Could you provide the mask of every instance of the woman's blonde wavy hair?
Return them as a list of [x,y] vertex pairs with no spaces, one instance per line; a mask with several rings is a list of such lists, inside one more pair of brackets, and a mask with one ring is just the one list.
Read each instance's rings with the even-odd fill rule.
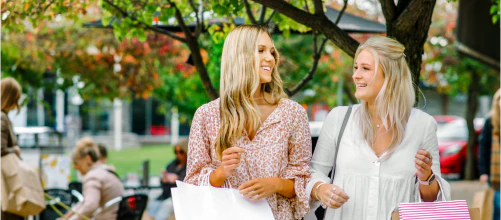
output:
[[[378,68],[381,68],[384,78],[384,83],[375,100],[376,114],[382,121],[384,127],[389,131],[393,131],[391,142],[386,152],[385,158],[389,157],[397,145],[401,143],[404,137],[405,130],[411,110],[415,103],[415,94],[412,79],[411,72],[406,61],[404,52],[405,48],[402,44],[395,40],[387,37],[377,36],[371,38],[358,47],[355,56],[355,61],[362,50],[367,50],[373,54],[375,61],[375,74],[377,74]],[[368,109],[368,102],[362,101],[357,113],[359,125],[364,139],[371,145],[377,137],[377,133],[371,119],[371,115]]]
[[490,110],[491,119],[491,123],[493,127],[492,133],[499,136],[500,132],[500,96],[501,98],[500,90],[498,89],[495,94],[493,98],[491,112]]
[[[220,119],[221,125],[215,141],[216,151],[220,159],[224,150],[230,147],[236,140],[242,136],[245,131],[250,135],[254,135],[261,123],[259,110],[256,103],[253,98],[260,85],[260,78],[259,73],[260,63],[258,51],[258,43],[261,34],[266,34],[271,38],[270,34],[264,27],[253,25],[242,25],[237,27],[228,34],[224,43],[221,61],[220,94]],[[277,104],[282,97],[286,97],[278,70],[279,55],[275,47],[274,59],[276,63],[272,71],[272,78],[271,82],[261,85],[261,90],[272,94],[273,99],[267,101],[272,104]]]

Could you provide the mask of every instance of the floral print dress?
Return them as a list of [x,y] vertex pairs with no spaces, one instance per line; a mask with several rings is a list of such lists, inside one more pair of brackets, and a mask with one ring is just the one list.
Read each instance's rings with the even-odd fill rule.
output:
[[[268,197],[267,200],[274,215],[275,219],[302,219],[309,211],[309,199],[305,191],[307,183],[310,177],[309,163],[311,159],[311,139],[307,115],[305,109],[297,103],[291,100],[284,98],[279,101],[278,106],[268,117],[257,131],[252,142],[245,133],[233,146],[242,148],[247,152],[242,157],[239,167],[234,170],[232,175],[225,182],[225,186],[236,188],[247,181],[257,178],[277,177],[294,180],[294,188],[296,196],[292,198],[287,198],[276,193]],[[219,98],[200,107],[196,112],[192,124],[189,140],[187,172],[185,182],[196,185],[202,185],[211,172],[221,165],[221,160],[217,158],[214,143],[220,127]]]

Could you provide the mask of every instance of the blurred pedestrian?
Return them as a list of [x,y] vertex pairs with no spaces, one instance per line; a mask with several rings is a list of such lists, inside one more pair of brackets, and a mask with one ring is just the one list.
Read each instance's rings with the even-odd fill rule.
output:
[[161,185],[163,190],[161,195],[155,199],[150,201],[147,208],[148,215],[152,217],[156,220],[164,220],[173,215],[174,211],[173,202],[171,196],[171,188],[176,186],[176,180],[183,181],[186,175],[187,154],[188,148],[188,139],[181,139],[174,147],[174,152],[176,156],[176,159],[167,165],[166,170],[162,174]]
[[[450,185],[441,177],[437,136],[437,124],[433,117],[420,110],[413,107],[415,103],[415,95],[411,73],[404,55],[405,47],[397,41],[387,37],[375,36],[360,45],[356,51],[352,78],[356,87],[355,95],[362,103],[352,107],[353,111],[349,116],[342,139],[337,143],[342,124],[349,108],[344,106],[334,108],[327,117],[321,131],[311,163],[312,177],[307,187],[307,192],[311,199],[312,212],[307,217],[316,218],[312,214],[320,204],[327,207],[325,219],[391,219],[392,212],[402,203],[426,201],[431,202],[443,196],[450,200]],[[335,163],[334,183],[330,182],[328,175]],[[335,152],[339,148],[337,158]]]
[[[8,117],[8,113],[12,110],[16,109],[18,113],[20,110],[19,100],[22,92],[20,84],[13,78],[8,77],[1,80],[1,134],[1,155],[2,157],[8,154],[15,154],[20,155],[20,149],[17,145],[17,138],[13,131],[11,122]],[[24,217],[19,216],[9,213],[1,211],[1,219],[15,220],[20,219],[24,219]],[[6,195],[2,195],[2,198],[7,198]]]
[[[91,139],[86,137],[79,140],[74,150],[72,151],[71,158],[75,169],[79,171],[83,176],[83,194],[84,200],[82,203],[78,204],[68,213],[64,216],[72,220],[78,220],[82,218],[79,215],[74,213],[79,213],[89,218],[92,218],[95,211],[99,208],[103,208],[104,204],[112,199],[122,196],[124,192],[123,185],[115,172],[111,170],[104,164],[99,161],[100,156],[98,147]],[[118,204],[102,210],[98,215],[93,217],[97,220],[117,219]]]
[[501,158],[500,149],[500,104],[501,106],[500,97],[500,90],[498,89],[493,98],[492,103],[492,107],[488,117],[487,118],[479,138],[479,161],[480,181],[484,183],[489,182],[490,187],[494,190],[494,206],[493,219],[500,219],[500,156]]
[[114,165],[110,164],[107,163],[108,155],[107,147],[103,144],[101,143],[97,144],[100,153],[100,157],[99,161],[103,164],[107,165],[110,170],[115,171],[116,171],[116,167],[115,169]]
[[301,219],[309,211],[308,200],[305,190],[306,184],[310,176],[309,163],[311,156],[311,138],[306,110],[302,106],[286,97],[278,70],[279,56],[269,32],[263,27],[251,25],[240,25],[230,32],[225,40],[221,59],[220,98],[202,106],[196,111],[192,124],[189,143],[187,175],[185,181],[190,184],[201,185],[209,184],[216,187],[227,187],[238,188],[241,194],[253,202],[265,198],[271,209],[275,219]]

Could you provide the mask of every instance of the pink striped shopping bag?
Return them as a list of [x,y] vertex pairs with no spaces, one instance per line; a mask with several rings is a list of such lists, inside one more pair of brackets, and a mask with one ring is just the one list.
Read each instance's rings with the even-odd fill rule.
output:
[[426,202],[414,203],[403,203],[399,205],[399,216],[401,220],[443,220],[466,219],[470,219],[470,216],[467,205],[466,200],[456,200],[454,201]]

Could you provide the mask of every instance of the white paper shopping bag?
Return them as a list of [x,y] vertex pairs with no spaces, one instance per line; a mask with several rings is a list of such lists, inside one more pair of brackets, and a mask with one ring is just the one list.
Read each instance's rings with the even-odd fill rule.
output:
[[192,220],[196,219],[219,220],[228,220],[232,219],[251,220],[259,219],[266,220],[273,220],[274,218],[270,207],[266,200],[262,199],[256,202],[252,202],[239,193],[236,189],[218,188],[210,186],[197,186],[177,181],[177,188],[172,188],[172,195],[174,206],[175,215],[177,220]]

